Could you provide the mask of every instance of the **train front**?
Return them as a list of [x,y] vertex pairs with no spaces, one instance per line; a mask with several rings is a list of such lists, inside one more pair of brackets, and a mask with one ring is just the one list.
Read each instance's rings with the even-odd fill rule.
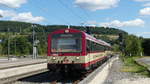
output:
[[63,30],[58,30],[51,33],[48,37],[48,69],[54,71],[58,70],[59,68],[61,71],[65,71],[68,70],[66,71],[70,70],[68,71],[77,70],[81,70],[83,68],[82,65],[85,61],[86,49],[85,47],[86,45],[85,35],[80,31],[73,29],[61,29]]

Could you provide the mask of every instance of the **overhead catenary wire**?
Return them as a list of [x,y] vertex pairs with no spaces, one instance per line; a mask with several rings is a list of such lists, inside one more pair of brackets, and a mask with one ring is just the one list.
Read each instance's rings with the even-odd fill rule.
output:
[[[42,13],[46,15],[47,16],[52,16],[52,18],[56,18],[58,20],[62,22],[65,22],[67,24],[71,24],[69,22],[62,18],[55,15],[49,14],[49,12],[41,7],[42,6],[39,6],[35,4],[35,6],[39,8],[41,12]],[[44,33],[44,36],[47,36],[46,33],[43,32],[47,32],[42,28],[42,32]],[[44,3],[43,5],[45,5]],[[37,0],[37,1],[38,1],[39,0]],[[48,21],[48,20],[47,19],[47,21]],[[37,28],[36,27],[36,29],[37,29]],[[39,29],[40,29],[40,28],[39,27]]]
[[[78,6],[79,10],[80,8],[86,18],[89,19],[93,18],[88,14],[86,10],[80,7],[79,8]],[[73,2],[70,0],[66,0],[68,3],[68,4]],[[64,0],[64,1],[65,1],[65,0]]]
[[[39,9],[42,14],[45,14],[46,16],[52,16],[52,18],[54,18],[54,19],[56,18],[58,20],[62,22],[65,22],[66,24],[71,24],[67,21],[65,19],[58,17],[58,16],[50,14],[47,10],[44,9],[40,6],[39,5],[36,5],[35,3],[31,2],[32,4],[35,4],[34,7],[37,7],[39,11]],[[46,31],[42,28],[43,36],[45,36],[45,40],[48,39],[46,38],[47,34],[45,33]],[[36,28],[36,30],[40,30],[40,28]],[[43,5],[45,5],[44,3]],[[49,20],[47,20],[48,22]],[[38,1],[38,0],[37,0]],[[38,2],[37,3],[38,3]],[[42,3],[41,3],[42,4]],[[40,32],[41,32],[41,31]]]
[[[48,12],[48,10],[46,10],[42,7],[38,5],[35,4],[35,5],[33,6],[38,8],[41,10],[39,11],[43,11],[41,13],[45,14],[47,16],[54,16],[51,18],[57,18],[59,21],[64,22],[69,25],[73,25],[69,22],[71,21],[67,21],[69,20],[65,18],[65,19],[59,16],[53,15]],[[65,8],[74,16],[78,18],[81,22],[85,22],[86,21],[84,17],[83,17],[78,14],[73,10],[65,3],[61,0],[56,0]],[[87,19],[89,15],[83,11],[84,15],[87,16]],[[42,5],[46,6],[46,5],[41,3],[41,6]],[[36,3],[40,3],[40,2],[37,0],[38,2]],[[30,3],[33,3],[34,4],[33,2]],[[68,15],[67,13],[66,15]],[[48,21],[48,20],[47,19],[47,21]]]
[[79,15],[66,4],[61,0],[57,0],[59,3],[69,11],[71,12],[69,13],[71,13],[78,18],[81,22],[85,21],[85,17],[84,19],[83,17]]
[[[81,14],[79,14],[75,12],[76,11],[69,7],[69,5],[70,3],[74,3],[71,0],[66,0],[66,3],[65,0],[56,0],[63,6],[67,9],[68,9],[68,11],[70,11],[73,15],[76,16],[78,19],[80,19],[81,22],[79,24],[81,24],[84,23],[84,25],[81,25],[81,26],[86,26],[87,25],[87,26],[90,26],[90,25],[96,25],[95,23],[88,23],[88,21],[92,21],[93,20],[93,17],[90,14],[88,14],[88,12],[84,9],[80,7],[78,7],[80,9],[80,12]],[[73,5],[73,4],[72,4]],[[82,13],[81,12],[82,12]],[[82,15],[81,14],[82,14]]]
[[84,9],[80,8],[84,14],[85,14],[88,19],[92,19],[92,18]]
[[[47,16],[52,16],[50,17],[56,19],[61,22],[65,22],[66,24],[70,24],[69,20],[68,22],[67,19],[65,19],[59,16],[56,16],[56,13],[55,15],[51,13],[47,12],[49,11],[40,6],[35,4],[34,6],[38,7],[39,8],[38,11],[40,8],[40,11],[43,11],[41,12]],[[38,2],[36,3],[40,3],[42,4],[40,5],[46,6],[46,5],[41,3],[42,2]],[[37,0],[37,1],[38,1],[39,0]]]

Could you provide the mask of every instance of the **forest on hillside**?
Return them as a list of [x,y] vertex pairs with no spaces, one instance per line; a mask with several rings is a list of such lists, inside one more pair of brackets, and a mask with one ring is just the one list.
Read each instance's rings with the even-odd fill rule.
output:
[[[37,44],[36,45],[38,49],[38,54],[41,55],[46,55],[47,51],[47,38],[48,34],[49,34],[54,31],[58,29],[68,28],[67,27],[67,25],[44,25],[28,23],[23,22],[9,21],[0,21],[0,56],[6,56],[8,53],[8,46],[10,46],[10,55],[15,56],[32,55],[32,48],[33,40],[32,42],[33,34],[33,28],[35,32],[35,40],[37,40],[40,42]],[[99,39],[101,39],[107,42],[108,42],[113,45],[115,44],[119,45],[118,38],[112,40],[112,36],[119,36],[119,34],[126,35],[128,35],[128,33],[122,30],[117,29],[113,28],[95,27],[89,27],[90,31],[90,33],[94,36]],[[84,31],[86,32],[87,31],[87,27],[79,26],[70,26],[70,28],[72,28]],[[109,37],[110,35],[111,37]]]
[[[8,32],[8,27],[10,30],[10,32],[16,32],[25,33],[32,32],[32,25],[35,25],[36,27],[35,31],[38,32],[42,32],[42,31],[50,33],[55,30],[59,29],[68,28],[66,25],[46,25],[34,24],[23,22],[7,21],[0,21],[0,32]],[[91,33],[96,34],[100,34],[115,35],[119,35],[117,34],[121,33],[127,34],[125,31],[113,28],[111,28],[105,27],[107,28],[101,27],[92,27],[90,28],[91,32]],[[82,26],[70,26],[70,28],[78,29],[83,31],[87,29],[86,28]]]

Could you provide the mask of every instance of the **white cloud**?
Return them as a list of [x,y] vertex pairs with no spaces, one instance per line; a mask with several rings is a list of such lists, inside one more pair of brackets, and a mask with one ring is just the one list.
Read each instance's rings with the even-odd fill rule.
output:
[[148,7],[149,6],[150,8],[150,3],[147,3],[142,6]]
[[45,20],[43,17],[39,16],[33,16],[31,12],[18,13],[18,15],[16,12],[7,10],[0,10],[0,14],[2,17],[0,18],[9,18],[11,20],[16,21],[20,21],[27,22],[36,23],[41,22]]
[[139,32],[134,34],[138,35],[136,36],[149,36],[150,34],[150,32]]
[[98,23],[95,21],[88,21],[84,24],[91,25],[96,25]]
[[123,21],[122,22],[118,20],[116,20],[109,22],[99,23],[100,26],[109,27],[138,27],[142,26],[140,27],[144,26],[145,22],[143,20],[139,19],[134,19],[136,20]]
[[148,35],[146,34],[150,35],[150,32],[140,32],[139,34],[146,35],[144,34]]
[[75,4],[80,7],[86,9],[94,11],[98,10],[107,9],[114,7],[116,7],[118,3],[120,0],[75,0]]
[[139,13],[141,14],[139,15],[150,15],[150,7],[145,7],[147,8],[141,9]]
[[150,0],[133,0],[139,2],[143,2],[150,1]]
[[23,4],[27,2],[27,0],[0,0],[0,4],[3,5],[4,5],[11,8],[17,8],[21,6]]
[[12,17],[16,15],[17,14],[13,11],[4,10],[0,10],[0,15],[3,17]]
[[28,12],[24,13],[20,13],[14,17],[13,16],[11,20],[19,21],[30,22],[35,23],[43,21],[45,19],[43,17],[39,16],[34,17],[31,13],[32,12]]

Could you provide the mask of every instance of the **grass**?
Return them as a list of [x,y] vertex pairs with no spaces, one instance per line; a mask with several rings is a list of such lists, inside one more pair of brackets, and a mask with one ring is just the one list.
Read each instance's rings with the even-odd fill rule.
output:
[[124,65],[121,69],[122,72],[129,72],[136,73],[140,75],[147,76],[145,77],[150,77],[150,73],[148,72],[146,67],[140,65],[135,62],[135,58],[136,59],[140,57],[124,57],[123,59]]

